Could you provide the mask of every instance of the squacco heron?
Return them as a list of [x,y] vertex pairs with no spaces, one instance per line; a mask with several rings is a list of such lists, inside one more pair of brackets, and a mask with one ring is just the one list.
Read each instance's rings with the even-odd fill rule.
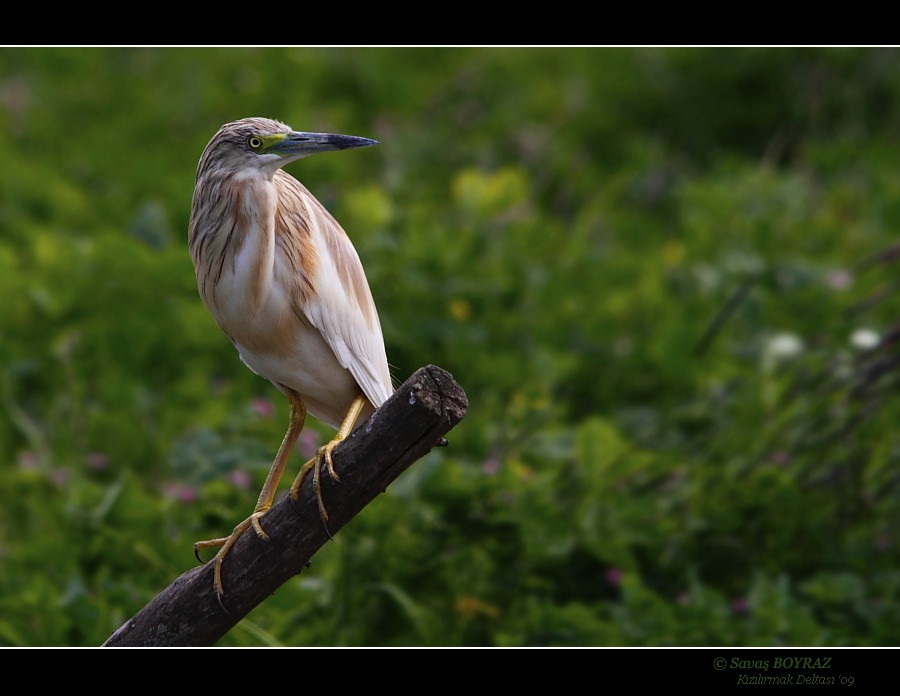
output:
[[378,408],[393,391],[378,314],[360,259],[345,231],[308,189],[281,168],[287,164],[318,152],[365,147],[378,144],[375,140],[353,136],[295,131],[281,122],[263,118],[248,118],[223,125],[207,144],[198,163],[189,228],[189,248],[202,301],[249,369],[271,382],[288,398],[289,425],[251,515],[235,527],[229,536],[195,543],[195,555],[205,548],[219,548],[215,558],[215,591],[223,597],[221,570],[223,560],[236,541],[251,525],[259,537],[268,538],[259,520],[272,507],[276,491],[308,413],[337,430],[335,436],[302,466],[289,492],[295,500],[305,476],[312,471],[321,519],[328,521],[319,486],[321,467],[337,480],[332,457],[333,448]]

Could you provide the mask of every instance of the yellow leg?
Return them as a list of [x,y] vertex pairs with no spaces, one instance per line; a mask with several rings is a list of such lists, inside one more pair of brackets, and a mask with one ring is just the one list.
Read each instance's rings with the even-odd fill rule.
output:
[[334,468],[332,457],[332,450],[351,433],[362,410],[368,402],[366,397],[360,393],[353,400],[339,429],[332,440],[318,449],[315,456],[304,464],[290,489],[290,495],[293,500],[297,500],[301,486],[309,472],[313,470],[313,483],[320,515],[323,522],[327,522],[328,516],[321,493],[320,482],[320,471],[322,464],[326,464],[329,475],[335,480],[340,480]]
[[289,426],[259,496],[256,506],[252,515],[237,525],[229,536],[210,540],[195,542],[194,547],[195,556],[201,561],[199,553],[202,549],[221,547],[215,557],[215,570],[214,581],[216,591],[220,598],[224,594],[221,578],[221,568],[224,557],[244,531],[252,526],[260,538],[269,539],[258,521],[272,506],[278,485],[305,421],[306,409],[298,394],[292,390],[285,388],[290,408]]

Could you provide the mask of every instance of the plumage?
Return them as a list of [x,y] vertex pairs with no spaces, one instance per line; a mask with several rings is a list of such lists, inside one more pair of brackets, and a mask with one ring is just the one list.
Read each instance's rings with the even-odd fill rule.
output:
[[[231,339],[244,363],[254,372],[270,381],[289,398],[292,419],[284,443],[298,436],[306,411],[339,432],[302,470],[291,490],[294,494],[307,470],[326,464],[334,476],[330,452],[340,439],[370,416],[393,392],[379,317],[359,256],[343,228],[302,183],[281,169],[287,163],[316,152],[374,145],[375,141],[353,136],[296,132],[277,120],[250,118],[223,125],[208,144],[199,160],[188,235],[200,296],[221,330]],[[217,556],[216,590],[221,594],[218,566],[233,542],[250,524],[264,537],[258,520],[270,506],[293,442],[279,450],[254,514],[226,538],[197,543],[194,547],[222,546]],[[320,498],[320,511],[327,517]]]

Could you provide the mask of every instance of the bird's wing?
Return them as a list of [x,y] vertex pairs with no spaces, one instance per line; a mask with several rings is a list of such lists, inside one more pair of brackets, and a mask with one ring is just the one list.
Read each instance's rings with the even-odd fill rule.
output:
[[[349,370],[367,398],[377,408],[390,396],[393,390],[378,313],[360,259],[347,234],[333,217],[299,181],[279,170],[274,181],[280,189],[279,200],[292,203],[280,206],[276,218],[276,237],[293,239],[299,246],[299,264],[303,271],[299,276],[296,296],[300,311],[322,335],[342,366]],[[297,240],[297,234],[305,235],[305,239]]]

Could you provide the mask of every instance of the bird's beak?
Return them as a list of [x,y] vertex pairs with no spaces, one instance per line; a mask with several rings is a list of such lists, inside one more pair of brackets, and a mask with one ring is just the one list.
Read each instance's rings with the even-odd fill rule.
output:
[[379,145],[378,141],[362,137],[338,134],[303,132],[290,132],[282,136],[279,140],[271,142],[266,152],[279,154],[288,159],[293,160],[320,152],[358,148]]

